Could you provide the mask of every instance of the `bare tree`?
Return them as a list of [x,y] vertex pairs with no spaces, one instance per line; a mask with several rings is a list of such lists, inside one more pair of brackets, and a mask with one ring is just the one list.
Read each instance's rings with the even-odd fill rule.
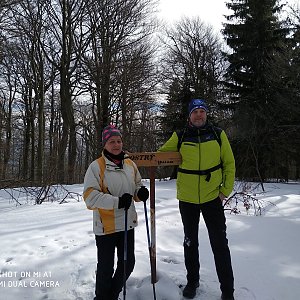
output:
[[[72,182],[81,178],[90,160],[99,154],[102,127],[109,122],[115,123],[123,129],[127,144],[138,143],[139,149],[143,149],[145,136],[152,127],[148,126],[153,119],[151,115],[155,96],[155,87],[158,81],[155,65],[155,48],[151,37],[156,25],[151,18],[155,0],[110,0],[102,1],[90,0],[86,1],[68,0],[23,0],[14,2],[0,9],[0,39],[4,45],[1,54],[2,59],[0,73],[1,92],[0,107],[1,120],[0,125],[0,165],[2,174],[6,173],[42,185],[54,182]],[[79,171],[78,178],[73,176]],[[78,147],[84,148],[78,152]]]
[[[47,63],[41,46],[46,34],[43,24],[46,17],[44,8],[46,1],[35,1],[25,0],[13,6],[8,10],[9,18],[6,23],[6,32],[5,36],[10,36],[14,47],[9,53],[7,50],[7,55],[11,60],[11,64],[10,68],[15,72],[15,75],[18,79],[18,95],[20,95],[20,108],[24,108],[22,113],[23,117],[25,131],[24,132],[24,143],[22,175],[26,177],[28,172],[28,162],[31,161],[30,176],[32,181],[38,180],[42,182],[44,179],[44,155],[45,133],[44,105],[46,93],[54,78],[54,73],[52,68]],[[29,148],[31,142],[31,156],[29,160]]]
[[21,2],[21,0],[1,0],[0,4],[0,8],[5,8],[15,4],[17,4]]
[[15,98],[16,88],[16,80],[13,75],[11,71],[10,59],[4,59],[1,66],[5,68],[5,72],[3,78],[5,85],[4,89],[5,90],[1,89],[0,100],[1,110],[1,114],[3,118],[1,121],[1,130],[4,136],[4,140],[1,139],[1,143],[0,154],[1,152],[0,161],[0,174],[3,179],[5,179],[9,160],[11,153],[12,128],[12,112],[13,102]]
[[166,48],[163,64],[166,85],[171,86],[171,82],[175,77],[182,87],[188,83],[189,87],[193,94],[199,97],[203,97],[212,103],[215,102],[219,94],[219,82],[223,73],[223,63],[221,50],[222,44],[219,36],[213,31],[212,27],[204,23],[198,18],[183,18],[172,27],[170,29],[166,28],[162,40]]
[[[133,56],[142,54],[134,51],[140,51],[136,45],[144,43],[150,45],[146,40],[153,31],[150,17],[152,13],[154,1],[150,0],[135,0],[125,1],[107,0],[105,1],[91,1],[89,7],[89,18],[87,21],[88,30],[90,33],[89,42],[89,51],[86,52],[84,63],[85,71],[90,81],[87,88],[91,94],[93,119],[95,130],[96,147],[93,152],[93,156],[99,155],[101,146],[99,142],[101,139],[101,133],[104,126],[114,120],[118,119],[114,113],[118,112],[120,98],[122,94],[128,96],[125,87],[129,79],[133,80],[136,76],[137,72],[128,74],[129,64],[132,68],[138,59]],[[142,74],[144,65],[139,63],[140,71],[143,78],[147,77]],[[123,112],[122,119],[122,124],[126,122],[125,116]],[[145,58],[149,53],[143,54]],[[120,86],[120,81],[122,81],[123,86]],[[126,71],[124,65],[127,64]],[[127,126],[125,126],[125,131],[127,130]]]
[[[144,126],[147,123],[146,118],[151,112],[151,107],[154,105],[157,88],[156,87],[160,79],[160,75],[153,59],[156,52],[150,42],[145,39],[142,44],[132,45],[131,49],[128,49],[122,52],[117,63],[116,74],[116,82],[117,86],[114,98],[119,109],[116,114],[116,124],[121,123],[124,136],[124,144],[132,147],[134,143],[142,145],[137,138],[138,135],[141,138],[145,136],[145,127],[136,126],[142,117]],[[140,132],[140,135],[136,134],[136,131]],[[144,149],[139,150],[143,151]]]
[[[60,79],[59,85],[60,95],[60,109],[62,120],[63,120],[61,137],[59,143],[57,166],[58,182],[73,182],[77,151],[76,130],[76,123],[74,117],[73,101],[75,96],[74,86],[76,85],[76,72],[81,55],[84,50],[83,46],[82,29],[83,16],[85,13],[85,8],[89,1],[65,0],[60,1],[54,1],[47,7],[47,11],[49,18],[48,29],[51,33],[51,38],[48,44],[43,45],[46,54],[48,48],[52,48],[56,53],[46,56],[58,71]],[[68,148],[67,165],[67,171],[68,177],[65,176],[65,156]],[[53,49],[53,42],[59,49]]]

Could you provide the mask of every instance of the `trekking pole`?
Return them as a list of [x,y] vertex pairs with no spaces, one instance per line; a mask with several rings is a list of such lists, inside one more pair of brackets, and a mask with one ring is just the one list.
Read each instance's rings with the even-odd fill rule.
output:
[[154,278],[153,269],[152,259],[151,252],[151,246],[150,237],[149,228],[147,212],[146,201],[144,201],[144,206],[145,218],[147,234],[148,243],[149,255],[150,262],[151,274],[151,278],[153,289],[153,294],[154,300],[156,300],[156,296],[155,285],[153,278]]
[[125,209],[125,223],[124,240],[124,265],[123,282],[123,299],[126,300],[126,290],[127,270],[127,223],[128,211],[129,210]]

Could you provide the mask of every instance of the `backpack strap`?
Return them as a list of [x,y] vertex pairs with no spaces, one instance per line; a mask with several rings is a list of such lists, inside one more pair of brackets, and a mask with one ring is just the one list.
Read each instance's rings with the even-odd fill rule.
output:
[[[124,160],[124,164],[128,164],[128,165],[132,166],[132,167],[134,170],[134,176],[133,180],[135,181],[136,176],[137,172],[137,168],[133,161],[129,158],[125,158]],[[134,195],[133,198],[135,201],[139,201],[136,195]]]
[[177,149],[178,153],[180,149],[184,138],[185,132],[186,134],[187,127],[185,127],[184,130],[178,131],[176,133],[178,137]]
[[130,158],[125,158],[124,160],[124,164],[125,163],[133,167],[134,171],[135,176],[137,172],[137,170],[133,162]]
[[102,192],[104,193],[108,193],[108,189],[104,184],[104,173],[106,168],[106,164],[105,160],[103,156],[102,156],[97,159],[97,161],[99,166],[100,172],[100,180],[99,184]]
[[221,135],[222,129],[213,125],[210,126],[213,133],[220,147],[221,147],[222,143],[220,135]]

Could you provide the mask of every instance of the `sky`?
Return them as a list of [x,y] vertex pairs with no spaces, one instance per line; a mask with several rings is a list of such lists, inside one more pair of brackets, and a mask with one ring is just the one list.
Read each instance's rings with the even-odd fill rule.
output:
[[174,21],[178,21],[181,17],[185,16],[190,17],[198,16],[205,22],[212,25],[217,29],[221,29],[221,23],[225,21],[223,15],[227,10],[225,2],[218,0],[211,0],[207,1],[201,0],[160,0],[158,8],[158,16],[164,20],[170,23]]
[[[198,16],[206,23],[212,25],[219,32],[222,28],[222,22],[225,22],[226,20],[223,15],[228,15],[229,11],[225,5],[226,1],[218,0],[159,0],[158,11],[158,17],[161,18],[167,22],[171,23],[179,20],[182,16],[186,16],[190,17],[194,16]],[[287,0],[286,2],[291,5],[300,4],[300,0]]]
[[[94,294],[96,259],[96,247],[92,227],[92,212],[87,209],[81,197],[73,199],[68,195],[65,203],[49,202],[33,206],[31,199],[24,196],[20,189],[6,191],[0,189],[0,298],[7,300],[93,300]],[[235,300],[300,300],[300,183],[273,183],[265,184],[265,192],[249,188],[244,191],[259,200],[264,208],[262,216],[254,216],[252,208],[248,213],[241,207],[241,214],[235,215],[226,210],[227,222],[227,230],[235,279]],[[176,198],[175,181],[156,181],[156,263],[158,280],[155,286],[157,300],[182,300],[182,288],[186,283],[183,255],[183,231]],[[150,271],[144,209],[142,203],[136,203],[139,222],[135,232],[136,266],[127,283],[126,300],[154,300],[150,276]],[[200,242],[200,283],[195,300],[220,300],[219,284],[217,279],[205,225],[201,217],[199,236]],[[83,185],[66,186],[69,191],[82,194]],[[9,196],[11,192],[22,205],[17,206]],[[63,192],[57,192],[57,200],[63,199]],[[241,187],[237,182],[235,191],[240,191]],[[144,184],[149,187],[149,182],[145,179]]]

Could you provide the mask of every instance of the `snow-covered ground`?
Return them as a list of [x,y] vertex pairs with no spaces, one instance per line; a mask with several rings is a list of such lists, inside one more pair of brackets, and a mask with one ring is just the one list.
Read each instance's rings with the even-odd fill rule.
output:
[[[96,249],[92,227],[92,212],[86,209],[84,202],[68,199],[68,203],[58,204],[57,202],[34,205],[16,193],[18,201],[25,204],[16,206],[14,202],[9,202],[7,193],[0,190],[0,299],[11,300],[92,300],[94,295],[96,259]],[[257,198],[270,201],[276,205],[267,205],[262,217],[244,213],[235,216],[227,212],[227,227],[235,277],[236,299],[241,300],[255,299],[260,300],[300,300],[300,183],[280,184],[265,184],[266,193],[256,195]],[[175,180],[156,182],[156,263],[157,269],[156,300],[178,300],[182,298],[179,286],[186,283],[183,257],[183,231],[176,198]],[[127,300],[153,300],[152,286],[150,282],[150,271],[146,230],[143,203],[136,203],[139,219],[139,225],[136,230],[136,265],[133,273],[127,282]],[[219,286],[205,226],[201,219],[199,238],[200,242],[201,280],[195,300],[220,300]],[[68,189],[78,193],[82,193],[82,185],[68,186]],[[149,187],[149,181],[144,182]]]

